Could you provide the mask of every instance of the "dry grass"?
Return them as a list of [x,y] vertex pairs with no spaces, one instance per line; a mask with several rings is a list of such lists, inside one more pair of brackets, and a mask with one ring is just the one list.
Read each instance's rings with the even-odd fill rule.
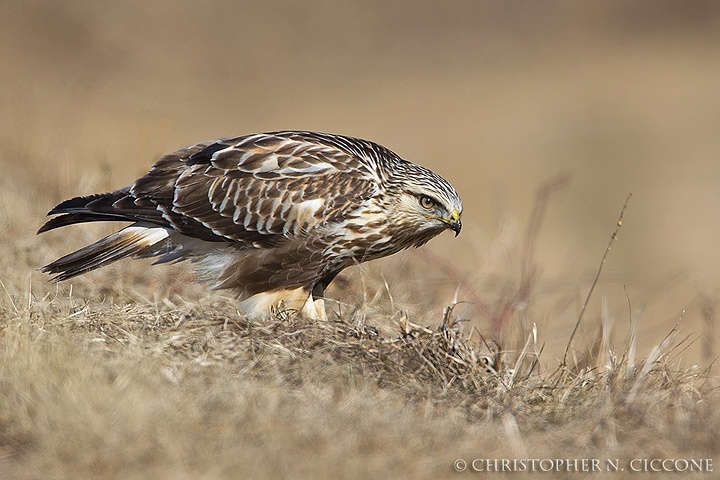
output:
[[[412,11],[403,3],[376,0],[273,4],[219,0],[194,3],[126,1],[114,4],[66,1],[0,3],[0,359],[0,478],[454,478],[453,461],[459,458],[592,458],[628,460],[634,458],[711,458],[720,452],[720,400],[716,391],[718,236],[718,37],[720,16],[712,2],[601,2],[457,2],[452,7],[419,0]],[[146,262],[121,262],[55,287],[36,268],[107,233],[112,227],[92,224],[34,236],[48,209],[62,199],[126,185],[163,152],[209,138],[280,128],[307,128],[369,137],[443,174],[458,188],[465,202],[463,235],[440,237],[423,249],[348,270],[332,284],[330,322],[306,322],[286,312],[265,323],[248,323],[237,314],[233,300],[196,284],[184,265],[152,267]],[[584,303],[623,199],[630,190],[635,194],[619,237],[588,303]],[[559,473],[552,478],[595,478],[600,474]],[[582,321],[565,356],[571,333],[582,312]]]
[[250,323],[237,316],[231,302],[216,297],[191,304],[80,302],[62,290],[41,298],[4,297],[0,343],[0,439],[3,471],[12,478],[236,478],[437,477],[451,474],[454,458],[615,458],[656,457],[711,458],[720,445],[720,415],[708,372],[697,366],[677,368],[675,354],[688,343],[674,331],[644,359],[632,358],[632,340],[618,349],[606,345],[580,362],[584,367],[549,370],[531,336],[519,355],[489,345],[448,312],[447,322],[425,328],[399,312],[392,318],[355,311],[325,323],[307,322],[290,315],[265,324]]

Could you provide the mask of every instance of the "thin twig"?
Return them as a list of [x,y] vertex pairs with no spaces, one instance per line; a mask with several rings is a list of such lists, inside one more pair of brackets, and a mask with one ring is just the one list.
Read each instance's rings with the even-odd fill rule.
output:
[[3,282],[0,279],[0,284],[5,292],[8,298],[15,313],[18,313],[19,311],[10,293]]
[[522,255],[521,276],[521,285],[531,284],[533,265],[533,259],[535,252],[535,246],[544,222],[548,208],[550,199],[554,193],[567,187],[570,183],[570,176],[566,174],[564,175],[558,175],[547,180],[540,185],[536,192],[536,196],[532,211],[529,216],[525,231],[525,244]]
[[491,312],[490,306],[483,302],[472,286],[452,263],[440,256],[432,253],[426,249],[413,250],[413,253],[426,262],[436,267],[448,278],[454,283],[458,285],[459,289],[469,298],[469,302],[481,311],[489,316]]
[[614,242],[616,241],[619,231],[622,226],[622,222],[625,210],[632,196],[631,192],[627,197],[619,215],[615,230],[614,231],[611,236],[600,263],[595,277],[591,285],[590,289],[584,302],[573,330],[568,341],[561,366],[565,367],[567,363],[567,358],[571,345],[573,339],[578,329],[595,287],[597,284],[602,271],[603,266]]
[[532,295],[532,291],[537,279],[537,270],[534,265],[535,247],[546,216],[551,196],[556,192],[566,188],[570,182],[570,175],[558,175],[543,182],[537,190],[532,212],[528,218],[525,233],[525,244],[523,248],[520,276],[520,280],[514,295],[505,296],[492,320],[495,337],[500,337],[517,305],[528,304]]

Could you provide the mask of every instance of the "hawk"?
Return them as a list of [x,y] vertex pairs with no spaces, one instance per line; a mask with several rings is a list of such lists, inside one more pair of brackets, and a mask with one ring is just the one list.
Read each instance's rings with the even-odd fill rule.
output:
[[264,318],[280,308],[298,310],[305,318],[326,319],[323,292],[340,271],[351,265],[387,256],[409,247],[419,247],[448,228],[460,234],[462,205],[458,192],[443,178],[426,168],[407,161],[375,142],[345,136],[305,131],[279,131],[204,142],[162,156],[147,173],[130,185],[111,192],[66,199],[47,214],[56,215],[41,227],[38,233],[77,223],[101,221],[121,221],[133,223],[115,233],[44,266],[41,271],[54,274],[53,281],[63,281],[126,257],[156,257],[156,263],[190,260],[202,278],[215,289],[232,289],[238,295],[240,311],[249,318]]

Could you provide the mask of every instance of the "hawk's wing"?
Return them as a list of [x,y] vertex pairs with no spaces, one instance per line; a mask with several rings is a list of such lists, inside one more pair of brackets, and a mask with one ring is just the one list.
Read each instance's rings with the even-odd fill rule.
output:
[[42,226],[42,231],[77,222],[100,220],[142,220],[168,227],[182,234],[210,241],[231,241],[258,247],[276,245],[286,239],[303,236],[338,220],[362,205],[364,201],[378,193],[378,181],[372,168],[362,157],[327,141],[323,136],[306,132],[280,132],[253,135],[198,144],[163,156],[153,166],[149,173],[139,179],[132,185],[112,193],[73,199],[62,203],[49,213],[65,213]]

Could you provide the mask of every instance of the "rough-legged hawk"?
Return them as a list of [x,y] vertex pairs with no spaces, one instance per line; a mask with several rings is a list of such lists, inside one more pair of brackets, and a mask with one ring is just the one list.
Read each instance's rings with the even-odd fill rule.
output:
[[145,176],[116,191],[66,200],[52,209],[48,215],[60,214],[46,222],[37,233],[76,223],[100,221],[128,221],[133,223],[121,230],[43,267],[42,271],[54,274],[58,282],[103,266],[124,257],[158,257],[155,264],[190,259],[213,288],[231,288],[239,295],[241,311],[250,317],[263,317],[281,304],[311,318],[325,318],[323,291],[339,272],[350,265],[390,255],[408,247],[418,247],[448,228],[460,234],[462,205],[458,193],[447,181],[428,169],[406,161],[382,146],[365,140],[329,134],[300,131],[284,131],[208,141],[162,156]]

